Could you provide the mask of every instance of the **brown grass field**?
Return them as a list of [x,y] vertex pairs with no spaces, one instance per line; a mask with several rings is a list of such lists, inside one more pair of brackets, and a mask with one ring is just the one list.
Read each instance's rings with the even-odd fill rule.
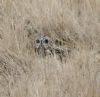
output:
[[[0,0],[0,97],[100,97],[100,0]],[[35,38],[39,32],[53,39],[65,40],[66,44],[62,47],[70,51],[65,59],[61,62],[55,57],[40,57],[35,54],[34,49],[33,42]]]

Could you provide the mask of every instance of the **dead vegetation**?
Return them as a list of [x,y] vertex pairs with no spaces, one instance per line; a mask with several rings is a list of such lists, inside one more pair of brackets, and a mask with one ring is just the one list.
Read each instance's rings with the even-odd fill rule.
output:
[[[0,97],[100,97],[100,7],[100,0],[0,0]],[[67,49],[68,53],[66,55],[65,61],[61,62],[55,57],[50,57],[48,56],[43,58],[35,55],[34,48],[34,42],[35,38],[39,35],[39,33],[46,36],[51,38],[57,46],[62,48]]]

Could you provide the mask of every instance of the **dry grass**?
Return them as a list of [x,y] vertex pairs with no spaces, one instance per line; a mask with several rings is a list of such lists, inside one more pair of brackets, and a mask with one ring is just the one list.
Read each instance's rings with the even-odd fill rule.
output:
[[[100,0],[0,0],[0,97],[100,97]],[[38,32],[40,32],[46,35],[51,37],[53,39],[57,38],[61,40],[63,39],[67,42],[65,47],[71,50],[70,54],[67,56],[66,63],[62,62],[62,63],[54,58],[47,57],[43,58],[36,57],[34,53],[34,49],[32,45],[33,41],[36,36]]]

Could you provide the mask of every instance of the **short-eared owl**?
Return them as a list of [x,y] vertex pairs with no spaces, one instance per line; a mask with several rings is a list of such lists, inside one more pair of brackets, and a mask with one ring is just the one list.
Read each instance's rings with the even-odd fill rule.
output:
[[66,53],[65,49],[62,49],[62,45],[61,41],[57,40],[53,40],[53,39],[47,36],[42,35],[38,35],[38,37],[36,37],[34,43],[35,53],[40,56],[44,57],[48,55],[55,56],[56,56],[57,59],[61,61],[64,60],[62,59],[66,57]]

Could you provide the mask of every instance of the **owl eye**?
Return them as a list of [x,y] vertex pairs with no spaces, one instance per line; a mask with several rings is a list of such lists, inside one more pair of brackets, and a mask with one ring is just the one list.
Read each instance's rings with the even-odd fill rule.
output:
[[49,42],[47,38],[46,40],[45,38],[44,43],[48,44],[48,42]]
[[37,38],[36,43],[40,43],[40,40],[38,39]]

